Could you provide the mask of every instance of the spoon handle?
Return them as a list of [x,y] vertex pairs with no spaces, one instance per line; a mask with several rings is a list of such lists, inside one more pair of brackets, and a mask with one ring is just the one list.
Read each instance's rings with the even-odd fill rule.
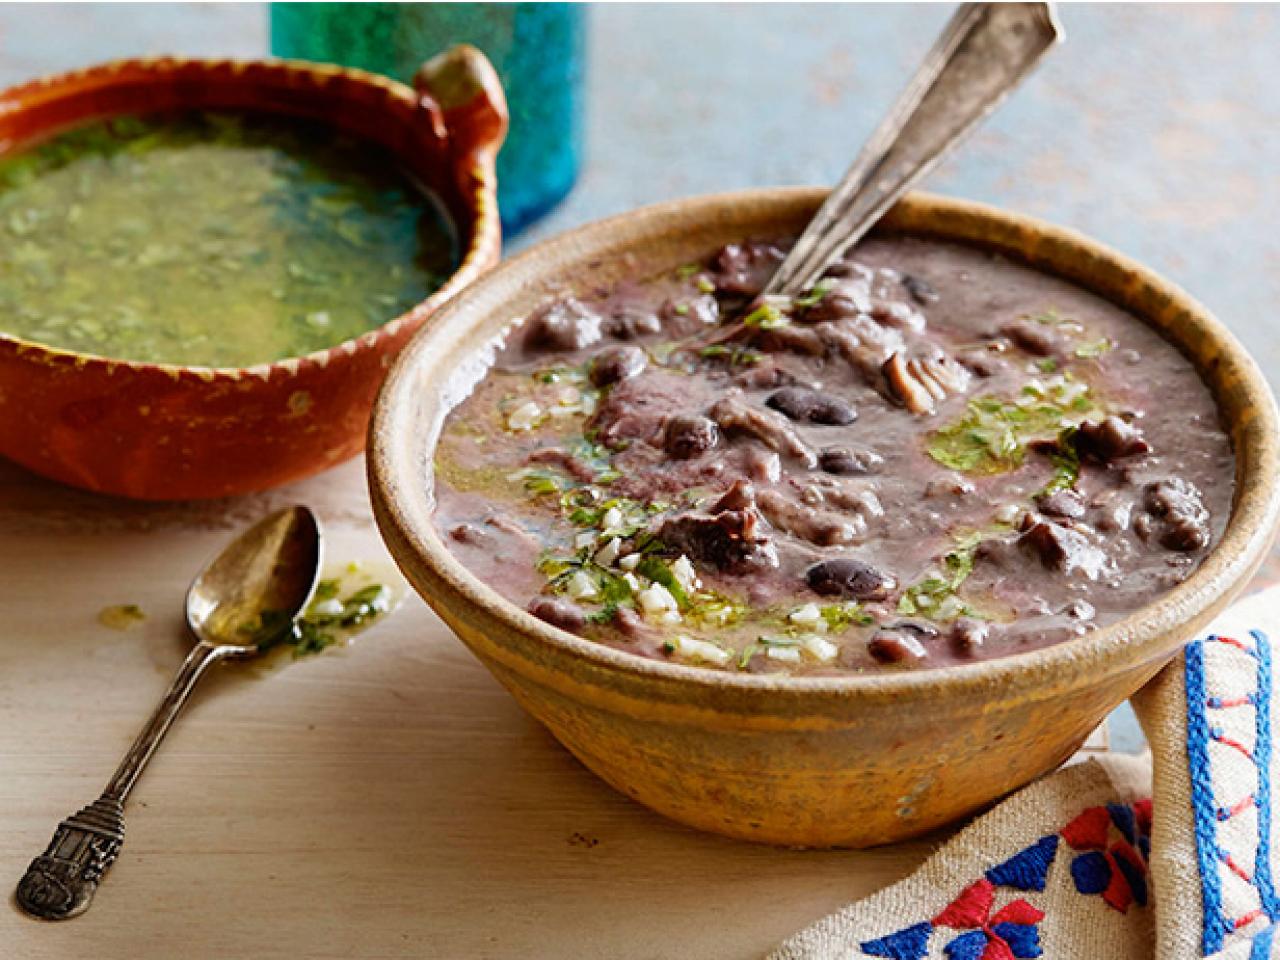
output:
[[20,908],[34,917],[51,920],[68,919],[86,911],[102,878],[117,856],[124,840],[123,806],[130,791],[206,668],[229,653],[229,648],[200,643],[191,650],[149,721],[136,739],[99,799],[60,823],[46,851],[32,861],[17,888],[16,901]]
[[900,97],[776,272],[764,293],[795,296],[810,288],[829,264],[840,257],[872,227],[886,210],[945,156],[1018,85],[1062,35],[1049,3],[966,3],[961,5]]

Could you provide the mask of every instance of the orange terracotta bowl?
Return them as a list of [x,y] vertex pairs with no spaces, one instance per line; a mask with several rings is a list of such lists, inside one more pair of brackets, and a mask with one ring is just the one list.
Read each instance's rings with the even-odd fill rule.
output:
[[548,241],[499,267],[450,303],[403,354],[383,387],[371,424],[369,467],[375,515],[389,547],[413,585],[514,696],[587,766],[623,792],[678,821],[734,837],[798,846],[867,846],[912,837],[971,813],[1065,761],[1110,710],[1139,688],[1242,589],[1268,551],[1280,514],[1276,405],[1258,368],[1228,331],[1185,293],[1141,266],[1071,231],[982,205],[923,195],[912,195],[890,212],[880,229],[977,245],[1070,281],[1121,306],[1156,329],[1192,359],[1217,401],[1236,456],[1236,497],[1224,537],[1190,578],[1123,621],[1070,642],[1004,659],[940,669],[815,678],[728,673],[642,658],[556,630],[509,602],[456,561],[432,524],[431,461],[443,417],[486,369],[485,344],[553,291],[573,290],[576,279],[597,286],[625,273],[649,275],[697,259],[731,239],[796,235],[824,197],[817,189],[773,189],[691,199],[636,211]]
[[479,52],[465,47],[448,52],[422,69],[415,89],[365,72],[297,62],[157,59],[121,61],[35,81],[0,92],[0,149],[15,152],[68,128],[105,117],[183,109],[251,110],[314,119],[387,149],[446,206],[457,231],[462,262],[446,284],[411,311],[362,336],[322,352],[246,368],[202,368],[130,362],[55,349],[0,333],[0,453],[44,476],[95,491],[152,500],[218,497],[261,490],[312,474],[361,452],[372,400],[394,356],[440,305],[496,262],[501,251],[494,160],[506,128],[506,106],[495,73]]

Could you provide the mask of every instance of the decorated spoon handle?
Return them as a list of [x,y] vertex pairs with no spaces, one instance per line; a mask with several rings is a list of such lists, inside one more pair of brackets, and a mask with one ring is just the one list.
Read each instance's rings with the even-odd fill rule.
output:
[[88,909],[100,880],[118,855],[124,839],[123,807],[128,794],[206,668],[227,653],[227,649],[200,643],[190,652],[158,707],[127,753],[104,792],[96,801],[61,822],[45,852],[33,860],[16,888],[16,903],[25,912],[40,919],[57,920],[73,918]]
[[780,266],[764,292],[794,296],[809,288],[829,265],[857,242],[906,191],[924,176],[1014,89],[1048,50],[1062,38],[1049,3],[963,3],[902,94]]

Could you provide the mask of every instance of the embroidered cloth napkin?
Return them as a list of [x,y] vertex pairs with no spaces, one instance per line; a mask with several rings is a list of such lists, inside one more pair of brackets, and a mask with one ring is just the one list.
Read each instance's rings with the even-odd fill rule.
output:
[[1280,911],[1273,880],[1277,863],[1272,844],[1273,636],[1280,588],[1270,588],[1235,605],[1132,700],[1151,747],[1149,757],[1110,755],[1061,769],[1013,795],[953,837],[912,876],[805,929],[776,950],[769,960],[1026,960],[1043,957],[1047,960],[1264,960],[1280,954],[1274,925]]

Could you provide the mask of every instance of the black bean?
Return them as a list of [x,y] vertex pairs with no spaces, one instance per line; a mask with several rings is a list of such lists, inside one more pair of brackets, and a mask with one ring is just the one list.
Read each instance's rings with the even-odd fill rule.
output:
[[590,380],[598,388],[616,383],[640,373],[647,365],[647,356],[643,350],[634,346],[620,346],[601,351],[592,360],[589,373]]
[[883,463],[883,458],[873,450],[862,448],[828,447],[821,451],[819,457],[820,466],[825,472],[836,475],[863,475],[877,472]]
[[782,413],[793,421],[804,421],[825,425],[846,425],[856,420],[856,412],[852,405],[842,398],[797,386],[789,386],[774,392],[766,401],[766,405]]
[[916,636],[909,632],[897,630],[880,630],[875,633],[868,645],[868,651],[874,659],[885,664],[892,664],[921,661],[927,654],[925,647]]
[[528,609],[532,615],[554,626],[572,633],[581,633],[586,623],[586,615],[578,605],[564,599],[542,596],[538,596],[530,603]]
[[938,301],[939,295],[935,288],[923,278],[908,274],[904,274],[902,278],[903,286],[914,300],[921,305],[927,305]]
[[712,419],[698,415],[679,415],[671,418],[667,423],[664,434],[664,449],[672,458],[684,460],[691,459],[701,456],[718,446],[721,436],[720,428]]
[[818,562],[806,570],[807,585],[816,593],[826,596],[839,596],[850,599],[863,600],[884,600],[897,585],[894,577],[863,561],[851,558],[836,558]]

